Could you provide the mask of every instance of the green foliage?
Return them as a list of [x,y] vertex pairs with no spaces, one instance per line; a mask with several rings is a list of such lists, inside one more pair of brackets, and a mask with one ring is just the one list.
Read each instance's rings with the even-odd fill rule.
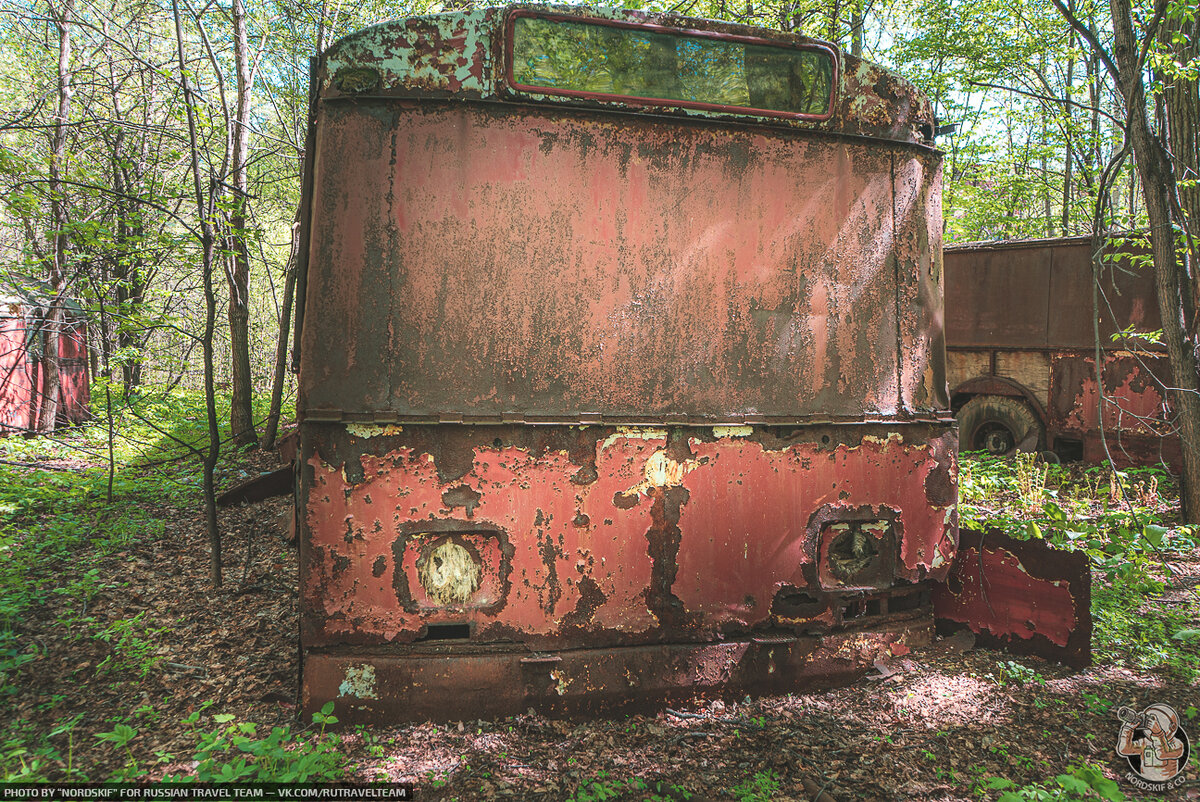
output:
[[110,645],[113,651],[96,667],[101,671],[135,670],[140,677],[144,677],[163,659],[153,655],[159,646],[151,639],[160,634],[170,630],[165,627],[151,628],[144,623],[145,610],[132,618],[116,620],[104,627],[99,627],[93,637]]
[[1013,660],[997,662],[997,671],[995,675],[988,674],[1000,685],[1013,685],[1024,686],[1034,684],[1041,685],[1045,684],[1045,678],[1037,671]]
[[[996,528],[1017,539],[1044,539],[1061,548],[1086,552],[1095,567],[1110,579],[1125,579],[1145,573],[1146,566],[1161,552],[1186,553],[1197,546],[1196,532],[1188,527],[1163,527],[1157,504],[1158,497],[1169,485],[1169,477],[1156,467],[1119,471],[1097,468],[1086,469],[1081,480],[1073,477],[1064,466],[1036,463],[1032,455],[1020,455],[1012,459],[975,454],[962,456],[960,471],[960,521],[963,526],[978,529]],[[1016,503],[1004,503],[1007,497]]]
[[1097,660],[1119,664],[1129,663],[1140,669],[1164,668],[1184,682],[1190,682],[1200,676],[1200,652],[1185,639],[1173,637],[1200,618],[1200,604],[1193,598],[1176,605],[1146,605],[1146,596],[1162,592],[1164,586],[1148,577],[1095,587],[1092,597],[1093,635],[1093,654]]
[[624,780],[613,777],[609,772],[599,771],[593,778],[582,783],[576,791],[572,798],[575,802],[604,802],[604,800],[618,799],[627,794],[646,790],[647,784],[637,776]]
[[[625,779],[618,778],[606,771],[598,771],[596,775],[582,782],[570,799],[574,802],[602,802],[606,800],[627,799],[635,799],[647,802],[673,802],[690,800],[695,796],[682,785],[656,780],[646,780],[636,776]],[[430,776],[431,788],[442,788],[446,783],[446,779]]]
[[[194,758],[196,762],[194,773],[166,775],[162,781],[181,783],[204,782],[328,782],[342,779],[345,773],[345,758],[339,750],[340,737],[325,731],[327,726],[338,722],[333,713],[333,704],[329,703],[312,717],[315,729],[295,732],[289,727],[273,727],[267,736],[259,737],[257,724],[237,721],[234,715],[220,714],[211,717],[212,729],[199,728],[203,708],[194,712],[184,721],[196,743]],[[96,739],[125,751],[127,763],[108,779],[115,781],[131,781],[144,778],[149,771],[135,761],[129,745],[138,735],[136,730],[124,723],[117,723],[111,731],[98,734]]]
[[1057,775],[1050,784],[1035,783],[1019,787],[1006,778],[992,777],[983,781],[979,788],[990,791],[1002,791],[996,802],[1079,802],[1095,800],[1104,800],[1108,802],[1124,802],[1127,798],[1114,781],[1104,777],[1101,768],[1087,763],[1072,767],[1065,773]]
[[733,796],[740,802],[770,802],[777,797],[780,789],[779,779],[773,771],[757,771],[755,775],[732,789]]
[[[329,703],[312,718],[319,729],[314,733],[293,733],[289,727],[273,727],[266,737],[257,737],[257,724],[238,721],[229,714],[213,716],[218,728],[205,732],[198,732],[195,775],[174,776],[167,779],[186,782],[326,782],[340,779],[344,772],[344,757],[338,750],[340,737],[325,732],[325,727],[338,721],[332,714],[333,704]],[[184,721],[194,724],[196,717]]]
[[[39,645],[22,636],[19,623],[33,615],[49,620],[51,630],[62,640],[89,638],[106,645],[108,654],[95,669],[116,679],[145,677],[158,663],[156,636],[166,631],[147,610],[126,618],[104,618],[96,613],[95,599],[102,594],[118,594],[122,591],[106,579],[105,563],[135,547],[162,537],[165,531],[164,509],[194,509],[200,505],[200,467],[185,444],[205,443],[203,399],[198,392],[175,391],[122,400],[112,498],[108,500],[109,475],[103,466],[63,470],[30,470],[0,463],[0,776],[35,778],[63,760],[51,742],[38,739],[31,729],[18,726],[6,705],[21,681],[20,674],[34,669],[41,654]],[[60,441],[41,438],[0,438],[0,459],[23,463],[71,462],[82,449],[102,455],[107,442],[106,426],[93,425],[69,431]],[[223,476],[231,473],[227,462],[218,466]]]

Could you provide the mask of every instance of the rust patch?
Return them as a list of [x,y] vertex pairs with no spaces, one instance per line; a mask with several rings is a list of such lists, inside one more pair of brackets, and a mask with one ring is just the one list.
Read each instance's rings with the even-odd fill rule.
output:
[[480,493],[464,485],[460,485],[445,491],[442,495],[442,499],[447,508],[452,510],[457,507],[463,507],[467,518],[472,518],[474,511],[482,497]]
[[591,624],[595,613],[604,603],[606,599],[598,584],[588,576],[580,579],[578,584],[580,596],[575,608],[563,617],[562,622],[565,627],[586,627]]

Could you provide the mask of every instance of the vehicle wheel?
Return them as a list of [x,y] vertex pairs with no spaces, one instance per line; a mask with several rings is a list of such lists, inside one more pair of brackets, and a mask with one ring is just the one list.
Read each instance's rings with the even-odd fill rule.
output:
[[968,401],[955,415],[959,423],[960,451],[984,451],[998,455],[1010,454],[1018,450],[1036,452],[1044,441],[1044,432],[1041,422],[1027,404],[1015,398],[1002,396],[976,396]]

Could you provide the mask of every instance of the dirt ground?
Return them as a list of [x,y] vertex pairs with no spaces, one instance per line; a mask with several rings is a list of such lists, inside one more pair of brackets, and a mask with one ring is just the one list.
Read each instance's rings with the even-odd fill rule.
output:
[[[1020,784],[1046,781],[1081,760],[1101,765],[1113,780],[1128,770],[1114,751],[1118,731],[1117,706],[1167,702],[1179,710],[1200,704],[1200,690],[1162,675],[1103,664],[1079,672],[1043,661],[975,648],[971,640],[956,636],[892,662],[888,678],[875,673],[850,686],[830,692],[755,698],[734,704],[701,699],[653,714],[580,721],[551,720],[533,713],[495,721],[469,721],[343,732],[343,744],[355,778],[412,781],[419,799],[570,799],[582,791],[591,798],[750,799],[807,800],[975,800],[982,779],[998,774]],[[24,635],[41,643],[45,653],[22,670],[14,706],[21,724],[45,731],[67,716],[83,715],[68,744],[63,733],[52,738],[91,779],[104,779],[127,755],[93,737],[123,721],[139,732],[130,745],[134,759],[158,772],[186,769],[196,742],[180,721],[212,700],[204,715],[227,713],[264,725],[297,725],[297,587],[295,546],[286,541],[286,505],[277,501],[224,510],[226,587],[214,591],[207,582],[207,553],[200,514],[174,514],[163,537],[110,555],[100,567],[109,584],[83,612],[46,607],[20,625]],[[142,677],[136,667],[113,672],[103,664],[112,647],[79,629],[77,638],[49,637],[49,622],[73,612],[112,622],[141,614],[157,661]],[[1200,554],[1193,554],[1173,580],[1173,593],[1200,583]],[[779,788],[761,797],[748,796],[747,783],[770,772]],[[1186,784],[1167,798],[1200,799],[1194,760]],[[639,792],[627,790],[635,777],[647,786]],[[1200,718],[1188,730],[1200,739]],[[1137,791],[1122,780],[1121,789],[1132,796]]]

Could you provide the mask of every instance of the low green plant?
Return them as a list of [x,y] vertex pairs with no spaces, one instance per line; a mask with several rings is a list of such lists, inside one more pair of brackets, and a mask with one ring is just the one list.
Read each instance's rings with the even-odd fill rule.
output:
[[1193,598],[1176,605],[1146,605],[1146,598],[1166,589],[1162,583],[1147,577],[1097,586],[1092,591],[1093,653],[1098,660],[1120,664],[1130,663],[1138,669],[1164,668],[1187,684],[1200,675],[1200,652],[1183,639],[1174,638],[1176,634],[1192,626],[1200,616],[1200,603]]
[[779,795],[780,783],[778,778],[773,771],[756,771],[755,775],[732,789],[731,793],[740,802],[771,802]]
[[195,773],[190,775],[171,775],[163,779],[169,782],[326,782],[340,780],[345,772],[345,756],[338,750],[341,740],[339,736],[326,732],[327,726],[337,723],[333,703],[327,703],[320,712],[313,714],[313,731],[293,732],[290,727],[273,727],[266,737],[258,737],[258,725],[250,722],[240,722],[231,714],[221,714],[211,717],[217,728],[205,731],[197,728],[202,711],[194,711],[184,722],[192,727],[197,740]]
[[1010,780],[1000,777],[991,777],[984,780],[977,787],[985,791],[1002,791],[996,802],[1089,802],[1093,800],[1104,800],[1108,802],[1124,802],[1127,798],[1115,781],[1105,778],[1099,766],[1083,764],[1069,768],[1067,772],[1058,775],[1048,783],[1034,783],[1019,787]]
[[629,792],[640,792],[647,789],[646,783],[638,777],[634,777],[624,780],[613,777],[609,772],[601,770],[592,778],[582,783],[571,798],[576,802],[601,802],[605,800],[616,799]]
[[1093,693],[1085,692],[1081,694],[1081,696],[1089,713],[1099,716],[1108,716],[1114,703],[1108,699]]
[[997,673],[994,677],[999,685],[1013,685],[1024,686],[1034,684],[1043,685],[1046,679],[1037,671],[1013,660],[997,662]]
[[164,659],[154,655],[159,645],[153,640],[157,636],[170,630],[165,627],[152,628],[145,624],[144,611],[129,619],[119,619],[100,629],[95,633],[95,638],[110,645],[111,652],[97,667],[98,671],[134,670],[143,678]]
[[134,757],[129,744],[137,735],[137,731],[123,723],[117,723],[111,731],[98,733],[94,737],[100,741],[110,743],[117,748],[125,750],[127,760],[120,770],[114,773],[110,779],[114,781],[123,781],[136,779],[144,773]]

